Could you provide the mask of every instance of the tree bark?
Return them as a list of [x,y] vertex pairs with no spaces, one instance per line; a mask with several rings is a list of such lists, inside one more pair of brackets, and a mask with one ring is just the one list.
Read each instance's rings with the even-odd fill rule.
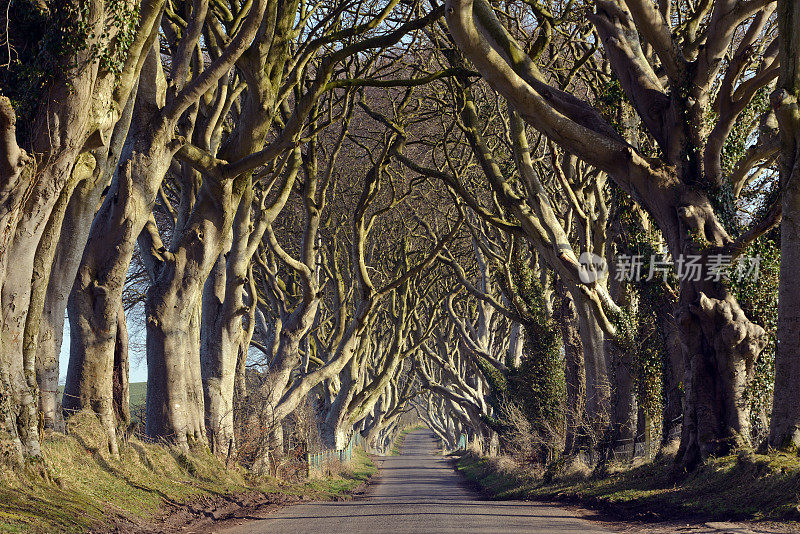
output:
[[[67,211],[73,191],[73,187],[77,181],[88,181],[87,173],[90,177],[95,172],[94,168],[79,164],[72,174],[83,174],[83,176],[73,176],[72,183],[64,188],[59,199],[54,208],[46,229],[39,244],[34,264],[34,273],[31,290],[31,299],[25,323],[25,337],[23,350],[28,353],[27,359],[35,359],[37,384],[39,389],[39,411],[44,420],[43,428],[54,428],[56,423],[59,365],[59,354],[52,351],[44,358],[40,357],[39,345],[54,346],[53,332],[42,329],[40,325],[44,322],[44,312],[54,257],[60,237],[62,222]],[[62,309],[62,328],[64,309]]]
[[121,305],[117,313],[116,340],[114,352],[114,361],[112,379],[112,386],[113,404],[114,412],[117,422],[126,425],[130,422],[129,368],[129,356],[128,333],[124,309]]
[[[631,340],[626,332],[620,332],[620,339],[612,340],[606,340],[605,345],[607,356],[607,361],[613,369],[613,386],[612,397],[613,405],[610,419],[609,434],[609,447],[614,460],[629,461],[635,457],[635,441],[637,433],[639,408],[638,404],[634,372],[636,355],[635,348],[635,340]],[[630,319],[638,323],[638,311],[634,311],[634,305],[629,289],[615,278],[610,281],[610,292],[615,301],[635,315]]]
[[586,386],[582,344],[577,324],[578,319],[571,297],[563,287],[563,283],[559,282],[558,289],[560,302],[558,310],[558,321],[560,325],[565,354],[565,380],[567,397],[566,402],[566,428],[564,454],[572,454],[585,444],[580,437],[588,431],[585,427],[585,404]]
[[[177,55],[185,48],[190,52],[174,59],[178,64],[170,82],[169,100],[166,100],[166,82],[161,69],[161,56],[158,46],[143,48],[149,53],[143,66],[137,107],[141,106],[137,117],[132,154],[123,172],[119,174],[95,220],[69,304],[72,339],[67,389],[77,401],[70,408],[92,405],[108,430],[111,426],[111,373],[116,335],[116,313],[121,302],[122,290],[136,241],[151,216],[159,189],[174,156],[184,143],[185,136],[173,136],[179,125],[182,134],[190,134],[196,114],[190,109],[224,77],[251,44],[261,24],[266,0],[254,0],[242,23],[221,52],[207,66],[201,62],[202,71],[188,79],[193,49],[200,38],[204,17],[198,16],[181,41]],[[185,447],[187,430],[204,440],[204,432],[198,432],[203,420],[203,411],[174,405],[151,409],[151,403],[166,393],[164,384],[191,386],[191,391],[175,392],[179,401],[189,398],[202,405],[202,390],[199,367],[199,298],[204,280],[193,276],[187,305],[179,311],[166,310],[160,292],[177,301],[182,297],[169,291],[181,284],[182,276],[175,276],[188,262],[182,258],[160,272],[163,283],[148,293],[148,379],[158,385],[148,393],[148,427],[174,434],[180,446]],[[155,376],[155,368],[169,371],[170,376]],[[163,359],[167,353],[176,355],[168,364]],[[195,428],[186,428],[187,414],[190,418]],[[159,324],[171,330],[165,333],[158,333]],[[161,5],[155,14],[156,22],[160,21]],[[196,345],[179,345],[178,340]],[[194,237],[202,240],[203,233]]]
[[230,237],[234,212],[239,200],[239,196],[234,196],[233,183],[221,184],[222,192],[211,191],[212,186],[205,182],[182,239],[165,257],[149,290],[146,298],[148,371],[147,432],[150,436],[172,439],[181,447],[188,447],[188,437],[196,441],[206,441],[204,399],[200,365],[200,325],[197,318],[207,277]]
[[[145,48],[146,57],[136,100],[136,119],[132,125],[131,155],[113,179],[102,204],[93,221],[67,306],[70,323],[70,356],[62,405],[66,414],[88,408],[97,413],[108,435],[110,451],[117,451],[113,401],[113,367],[119,310],[122,305],[122,292],[137,238],[151,214],[158,189],[177,147],[168,144],[172,135],[171,124],[150,122],[163,100],[165,84],[159,60],[153,49]],[[155,16],[158,25],[160,6]]]
[[770,98],[780,126],[781,149],[780,176],[782,196],[781,250],[777,344],[775,358],[775,384],[769,442],[775,448],[800,454],[800,338],[798,334],[800,322],[800,292],[797,288],[797,281],[800,276],[800,112],[797,105],[800,100],[800,24],[800,4],[791,0],[778,0],[777,16],[779,29],[780,51],[780,77],[777,89]]
[[[135,240],[151,213],[158,185],[166,172],[172,156],[165,143],[157,139],[151,139],[152,143],[147,151],[136,150],[115,179],[94,221],[68,303],[71,337],[69,362],[63,404],[66,413],[88,408],[97,413],[109,436],[111,451],[116,450],[115,425],[112,384],[114,355],[117,338],[118,313],[122,303],[122,292],[128,268],[134,252]],[[147,199],[148,183],[151,187]],[[151,189],[155,182],[156,190]]]
[[673,445],[677,446],[681,436],[683,405],[682,382],[684,374],[684,357],[680,340],[673,317],[672,306],[667,309],[666,305],[658,308],[656,312],[658,323],[661,327],[666,351],[663,363],[664,369],[662,383],[664,395],[664,405],[662,415],[662,447],[669,448]]
[[[2,286],[2,353],[0,363],[5,389],[11,396],[11,409],[5,413],[13,439],[24,453],[40,455],[34,422],[37,408],[36,357],[40,318],[52,263],[52,250],[61,230],[61,217],[68,204],[75,171],[82,166],[101,168],[97,156],[108,148],[108,142],[138,76],[140,54],[151,42],[153,25],[160,12],[158,0],[142,2],[139,25],[127,52],[121,72],[117,73],[104,69],[96,50],[105,48],[116,35],[116,25],[108,26],[108,16],[104,2],[93,0],[80,7],[73,1],[59,3],[57,9],[66,8],[60,14],[70,13],[72,7],[79,14],[88,32],[85,45],[66,58],[63,68],[54,73],[55,82],[42,89],[46,93],[37,115],[31,149],[38,159],[35,170],[24,167],[31,162],[7,134],[13,132],[13,111],[4,105],[1,119],[5,147],[0,189],[0,220],[5,231],[0,239],[0,282]],[[48,395],[48,406],[54,405],[52,396]],[[52,382],[52,368],[45,381]],[[59,212],[53,212],[60,200]],[[52,359],[45,364],[52,367]],[[32,315],[28,322],[29,309]]]
[[[80,174],[92,173],[95,160],[86,154],[79,163],[78,158],[90,135],[99,128],[108,129],[110,124],[93,122],[93,112],[103,116],[111,116],[108,78],[100,75],[98,62],[83,52],[76,60],[86,68],[65,68],[63,72],[58,72],[56,81],[44,89],[47,94],[46,102],[39,108],[35,122],[38,130],[32,142],[32,151],[38,156],[36,161],[18,159],[11,169],[5,165],[7,158],[13,158],[19,150],[14,139],[5,139],[2,174],[3,190],[13,183],[16,190],[4,196],[0,214],[4,230],[0,244],[0,298],[2,302],[2,314],[0,326],[0,359],[6,390],[10,395],[7,414],[13,422],[7,430],[12,434],[17,451],[36,456],[40,455],[38,432],[38,389],[35,370],[35,352],[36,336],[32,326],[39,321],[32,321],[30,335],[24,334],[31,305],[40,314],[46,281],[51,265],[51,248],[39,248],[45,234],[51,242],[58,238],[61,221],[50,222],[52,216],[58,219],[59,213],[52,212],[60,203],[62,214],[74,184],[73,171]],[[85,22],[92,29],[97,30],[103,17],[103,6],[91,1]],[[4,133],[15,136],[13,110],[9,102],[2,121]],[[32,282],[41,281],[35,294]],[[105,102],[107,106],[94,107],[98,102]],[[20,176],[28,183],[19,183]]]
[[610,429],[610,447],[615,460],[631,461],[635,453],[635,442],[638,418],[638,406],[632,369],[633,369],[632,355],[624,353],[615,347],[610,349],[614,370],[613,408]]
[[120,121],[115,125],[108,151],[99,151],[93,177],[78,183],[71,195],[63,217],[57,244],[53,244],[54,252],[51,271],[47,283],[36,346],[37,378],[40,390],[40,410],[43,414],[45,427],[52,427],[61,414],[57,413],[58,399],[59,362],[63,337],[63,331],[68,298],[73,286],[94,217],[104,189],[116,171],[118,162],[122,155],[131,121],[136,94],[136,87],[130,94]]
[[685,356],[684,379],[685,394],[681,444],[678,453],[678,459],[691,470],[707,457],[728,452],[738,447],[749,445],[750,426],[748,408],[744,395],[746,387],[753,375],[755,359],[765,344],[763,329],[749,321],[735,299],[724,290],[718,290],[721,298],[708,297],[700,290],[697,304],[690,303],[697,288],[682,288],[677,318],[678,329]]
[[583,349],[586,391],[586,411],[588,418],[588,423],[598,435],[604,432],[610,419],[611,399],[611,392],[604,346],[604,334],[590,306],[580,297],[576,297],[577,290],[572,292],[573,301],[575,304],[578,321],[578,328]]
[[238,352],[231,354],[231,345],[213,334],[221,329],[215,328],[215,323],[221,319],[225,298],[226,277],[225,272],[226,264],[224,254],[220,254],[206,282],[203,296],[201,338],[201,366],[203,382],[205,417],[205,424],[212,450],[224,452],[234,435],[233,416],[234,386],[236,359]]

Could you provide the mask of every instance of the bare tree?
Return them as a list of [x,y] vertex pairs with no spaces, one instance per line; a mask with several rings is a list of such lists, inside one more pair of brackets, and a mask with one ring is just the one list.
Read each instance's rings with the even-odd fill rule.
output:
[[[94,189],[97,184],[105,184],[114,171],[128,124],[124,111],[135,90],[143,60],[156,35],[162,2],[143,2],[137,11],[133,2],[120,2],[114,7],[100,0],[88,2],[69,1],[40,6],[29,5],[11,10],[9,1],[2,5],[8,17],[32,17],[39,25],[34,28],[7,20],[6,48],[9,66],[16,58],[10,57],[21,50],[51,59],[51,63],[25,66],[42,72],[44,86],[26,95],[19,94],[34,87],[10,86],[6,77],[3,89],[24,98],[41,97],[33,106],[34,120],[26,125],[26,138],[20,143],[15,109],[5,95],[0,102],[0,123],[3,134],[0,222],[4,229],[0,251],[0,284],[2,288],[2,341],[0,361],[3,396],[3,428],[17,453],[40,455],[37,427],[38,391],[35,372],[40,321],[57,243],[61,238],[63,222],[74,190]],[[53,369],[53,353],[39,359],[41,369]],[[53,392],[48,391],[47,420],[53,421]],[[64,240],[77,239],[68,246],[81,248],[81,237],[64,233]],[[52,378],[43,380],[48,390],[53,390]],[[37,32],[49,33],[52,39],[42,40]],[[113,309],[114,322],[119,310]]]
[[[567,150],[606,173],[653,216],[673,257],[691,253],[702,257],[704,270],[701,280],[682,280],[678,313],[680,338],[684,346],[686,394],[680,460],[690,468],[709,455],[749,442],[749,418],[742,395],[752,375],[754,363],[765,343],[763,329],[749,321],[728,289],[708,275],[711,255],[734,255],[776,223],[779,206],[770,209],[768,216],[734,239],[725,228],[712,204],[727,187],[733,189],[735,174],[724,176],[720,165],[722,146],[739,114],[762,86],[768,86],[777,74],[777,46],[768,33],[774,3],[765,0],[741,3],[719,0],[705,4],[703,9],[681,14],[681,25],[671,16],[673,2],[661,2],[660,9],[646,1],[598,1],[593,12],[585,9],[624,92],[661,151],[656,160],[627,143],[588,102],[552,86],[484,1],[450,0],[446,5],[448,26],[459,47],[487,80],[525,120]],[[710,104],[721,112],[716,121],[707,121],[703,114]],[[762,61],[751,63],[750,46],[764,52]],[[744,71],[756,73],[742,80]],[[723,61],[731,49],[731,61]]]

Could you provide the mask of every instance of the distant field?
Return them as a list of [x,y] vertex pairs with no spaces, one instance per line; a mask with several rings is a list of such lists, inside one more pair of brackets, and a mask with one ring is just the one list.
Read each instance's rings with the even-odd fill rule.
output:
[[145,402],[146,394],[146,390],[147,382],[137,382],[135,383],[130,383],[129,386],[130,401],[130,406],[133,407],[137,405],[143,405]]
[[[130,395],[129,402],[131,409],[138,405],[144,405],[146,396],[146,382],[129,383],[129,391]],[[59,386],[59,395],[63,394],[64,386]]]

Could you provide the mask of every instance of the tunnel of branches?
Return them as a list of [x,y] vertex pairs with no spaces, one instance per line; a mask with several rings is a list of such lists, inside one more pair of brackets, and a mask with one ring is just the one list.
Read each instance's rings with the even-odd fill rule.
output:
[[[342,449],[359,433],[371,451],[386,453],[399,429],[416,420],[428,425],[447,450],[468,446],[484,454],[507,454],[526,466],[547,468],[576,457],[591,466],[667,452],[685,469],[740,448],[798,449],[800,445],[800,340],[797,335],[800,191],[798,88],[799,6],[790,0],[445,0],[16,0],[4,0],[0,57],[0,442],[7,462],[39,457],[46,434],[67,431],[74,414],[87,411],[100,420],[112,456],[125,436],[136,434],[184,450],[202,446],[251,467],[281,456],[300,443],[307,450]],[[130,368],[146,369],[146,402],[130,408]]]

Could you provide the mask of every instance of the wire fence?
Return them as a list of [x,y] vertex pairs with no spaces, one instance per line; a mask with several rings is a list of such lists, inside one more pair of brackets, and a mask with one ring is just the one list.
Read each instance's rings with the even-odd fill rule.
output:
[[310,470],[318,470],[323,468],[326,464],[330,464],[333,460],[342,463],[346,463],[350,461],[352,457],[354,448],[362,443],[362,438],[358,432],[354,432],[351,437],[346,447],[338,450],[334,449],[326,449],[315,452],[307,452],[306,459]]

